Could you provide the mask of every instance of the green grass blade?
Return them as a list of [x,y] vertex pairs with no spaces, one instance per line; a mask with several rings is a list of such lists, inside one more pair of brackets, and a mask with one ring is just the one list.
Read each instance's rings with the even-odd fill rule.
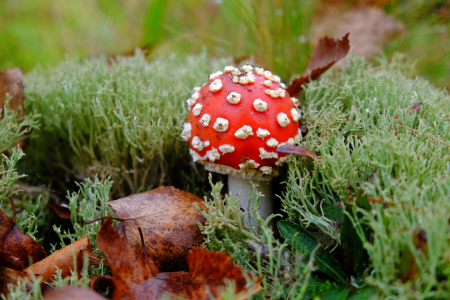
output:
[[150,2],[145,18],[145,23],[143,35],[143,45],[154,45],[158,43],[161,39],[163,35],[164,25],[164,17],[166,8],[169,1],[165,0],[154,0]]

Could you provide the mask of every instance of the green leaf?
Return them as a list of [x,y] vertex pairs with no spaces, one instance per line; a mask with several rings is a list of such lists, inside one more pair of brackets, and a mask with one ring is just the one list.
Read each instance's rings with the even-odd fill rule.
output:
[[340,228],[342,249],[344,253],[344,266],[347,272],[354,274],[359,266],[364,255],[364,251],[363,244],[354,227],[351,221],[346,214]]
[[[282,237],[286,239],[292,246],[306,256],[310,256],[312,252],[316,249],[319,244],[315,238],[303,227],[293,222],[281,220],[277,224],[278,228]],[[327,250],[322,247],[320,247],[314,256],[316,261],[315,266],[321,271],[335,280],[341,282],[348,282],[347,277],[339,263]]]
[[344,300],[348,299],[348,295],[350,294],[351,288],[347,287],[333,287],[333,288],[326,292],[321,296],[321,300]]
[[342,208],[335,205],[325,204],[324,204],[322,208],[325,217],[326,217],[337,222],[342,222],[343,220],[343,212]]
[[352,292],[348,298],[348,300],[368,300],[372,298],[375,294],[375,290],[373,287],[369,286],[366,286],[364,287],[353,292]]

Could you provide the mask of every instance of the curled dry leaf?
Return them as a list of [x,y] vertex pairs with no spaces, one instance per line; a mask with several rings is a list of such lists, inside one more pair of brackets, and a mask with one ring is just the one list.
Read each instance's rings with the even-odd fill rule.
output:
[[277,148],[276,152],[287,153],[291,154],[295,154],[312,158],[319,159],[320,159],[320,156],[316,155],[316,154],[309,150],[298,146],[290,145],[284,145]]
[[2,266],[14,269],[19,271],[25,269],[26,267],[21,260],[21,259],[12,255],[8,252],[2,251],[0,251],[0,266]]
[[1,266],[4,266],[18,270],[22,270],[28,266],[28,257],[30,257],[33,262],[38,262],[47,256],[47,255],[43,248],[39,245],[30,237],[22,233],[14,223],[4,212],[0,210],[0,251],[10,256],[0,259]]
[[[142,250],[142,245],[137,252],[135,248],[128,240],[123,231],[123,222],[116,230],[112,226],[112,217],[108,217],[106,221],[102,226],[97,237],[97,244],[99,248],[105,256],[111,269],[113,275],[112,280],[114,284],[112,299],[122,299],[123,295],[146,280],[153,277],[152,272],[146,260]],[[156,275],[160,272],[154,263],[150,261],[151,267]],[[91,280],[96,281],[97,277]]]
[[42,278],[42,282],[50,282],[52,278],[55,274],[57,269],[61,269],[63,278],[71,275],[71,273],[74,267],[74,256],[77,258],[76,263],[77,271],[81,272],[84,260],[84,255],[87,255],[89,259],[89,266],[101,263],[100,260],[93,253],[87,236],[55,252],[49,256],[24,270],[31,279],[32,273]]
[[295,79],[287,89],[288,93],[292,96],[294,96],[301,92],[302,85],[306,84],[311,80],[316,80],[335,63],[346,56],[349,52],[350,46],[348,37],[348,33],[343,36],[341,40],[326,37],[322,38],[314,49],[311,55],[309,64],[306,71],[305,71],[300,78]]
[[[163,273],[146,281],[139,286],[133,289],[131,293],[124,295],[123,299],[132,300],[142,300],[159,299],[164,295],[169,299],[173,299],[179,297],[184,297],[188,299],[210,299],[207,292],[207,287],[213,296],[217,298],[220,294],[221,289],[225,286],[226,280],[234,280],[236,284],[236,293],[244,292],[247,281],[241,268],[234,265],[227,254],[218,252],[211,252],[201,249],[192,249],[189,253],[187,260],[189,267],[189,272],[181,272]],[[259,291],[259,278],[257,278],[257,282],[254,289],[246,292],[249,297]],[[247,277],[251,278],[250,273]]]
[[205,219],[196,209],[193,203],[197,203],[201,209],[204,209],[202,199],[190,193],[179,190],[173,187],[161,187],[151,191],[133,195],[128,197],[113,201],[108,203],[119,218],[124,219],[124,228],[127,241],[139,252],[142,246],[139,233],[137,228],[141,227],[145,240],[147,254],[155,263],[160,268],[173,262],[185,258],[190,248],[200,245],[203,241],[203,237],[197,224],[200,223],[204,224]]
[[9,293],[7,285],[10,284],[16,284],[19,278],[26,278],[26,273],[22,271],[20,271],[5,267],[0,267],[0,295],[4,294],[5,298]]
[[62,300],[60,299],[69,300],[77,300],[81,299],[86,300],[105,300],[108,299],[99,294],[91,290],[86,289],[78,287],[70,286],[65,287],[60,289],[51,290],[44,294],[44,300]]

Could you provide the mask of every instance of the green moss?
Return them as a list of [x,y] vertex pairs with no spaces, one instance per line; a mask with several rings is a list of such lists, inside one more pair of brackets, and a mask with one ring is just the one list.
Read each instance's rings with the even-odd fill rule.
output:
[[223,68],[230,60],[211,60],[204,54],[182,58],[173,55],[167,58],[147,62],[142,53],[137,53],[134,57],[108,61],[104,58],[94,59],[82,63],[68,62],[51,69],[36,69],[25,77],[28,106],[28,110],[40,113],[41,130],[32,132],[28,163],[39,171],[40,181],[49,182],[64,187],[66,179],[60,174],[67,174],[69,181],[91,178],[97,173],[102,179],[110,175],[114,183],[113,191],[115,195],[124,196],[162,185],[173,185],[186,190],[190,180],[197,179],[195,167],[191,162],[187,143],[180,138],[181,128],[187,117],[186,100],[190,95],[194,86],[200,86],[206,81],[210,72]]
[[[310,133],[302,141],[302,146],[319,154],[322,160],[316,160],[313,167],[308,167],[303,158],[294,157],[290,161],[287,188],[283,204],[284,210],[292,220],[317,226],[331,238],[339,241],[339,232],[333,221],[325,216],[323,209],[324,205],[350,205],[351,195],[360,190],[366,195],[392,203],[388,205],[372,203],[369,211],[353,205],[352,209],[362,214],[360,218],[350,215],[369,255],[373,270],[367,281],[380,289],[385,296],[404,298],[448,298],[450,294],[447,275],[449,237],[448,222],[450,183],[450,148],[448,142],[450,138],[450,97],[421,79],[410,80],[397,71],[407,62],[395,59],[390,65],[383,62],[377,69],[358,59],[352,59],[351,66],[333,80],[326,78],[308,86],[304,94],[304,118],[309,124]],[[418,274],[404,283],[401,279],[399,268],[406,261],[405,248],[414,253],[418,267]],[[425,230],[428,247],[427,256],[413,244],[414,229]],[[373,232],[368,240],[363,231],[362,224],[367,224]],[[411,109],[412,103],[423,102],[418,112]],[[371,173],[373,178],[369,183]]]

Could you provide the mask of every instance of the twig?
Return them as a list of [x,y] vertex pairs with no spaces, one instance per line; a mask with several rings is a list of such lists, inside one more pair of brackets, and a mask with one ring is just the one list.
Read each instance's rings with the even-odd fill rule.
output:
[[17,169],[10,169],[12,170],[7,170],[0,172],[0,174],[2,174],[7,173],[11,171],[15,171]]
[[[449,147],[450,147],[450,144],[445,142],[438,138],[433,135],[426,132],[424,132],[425,135],[445,145]],[[396,124],[393,126],[397,126],[403,128],[408,129],[415,132],[420,133],[418,130],[404,126]]]
[[141,228],[140,227],[140,226],[137,228],[140,234],[142,246],[143,246],[143,251],[148,265],[150,269],[153,276],[153,277],[157,277],[156,276],[152,268],[147,255],[146,250],[145,244]]

